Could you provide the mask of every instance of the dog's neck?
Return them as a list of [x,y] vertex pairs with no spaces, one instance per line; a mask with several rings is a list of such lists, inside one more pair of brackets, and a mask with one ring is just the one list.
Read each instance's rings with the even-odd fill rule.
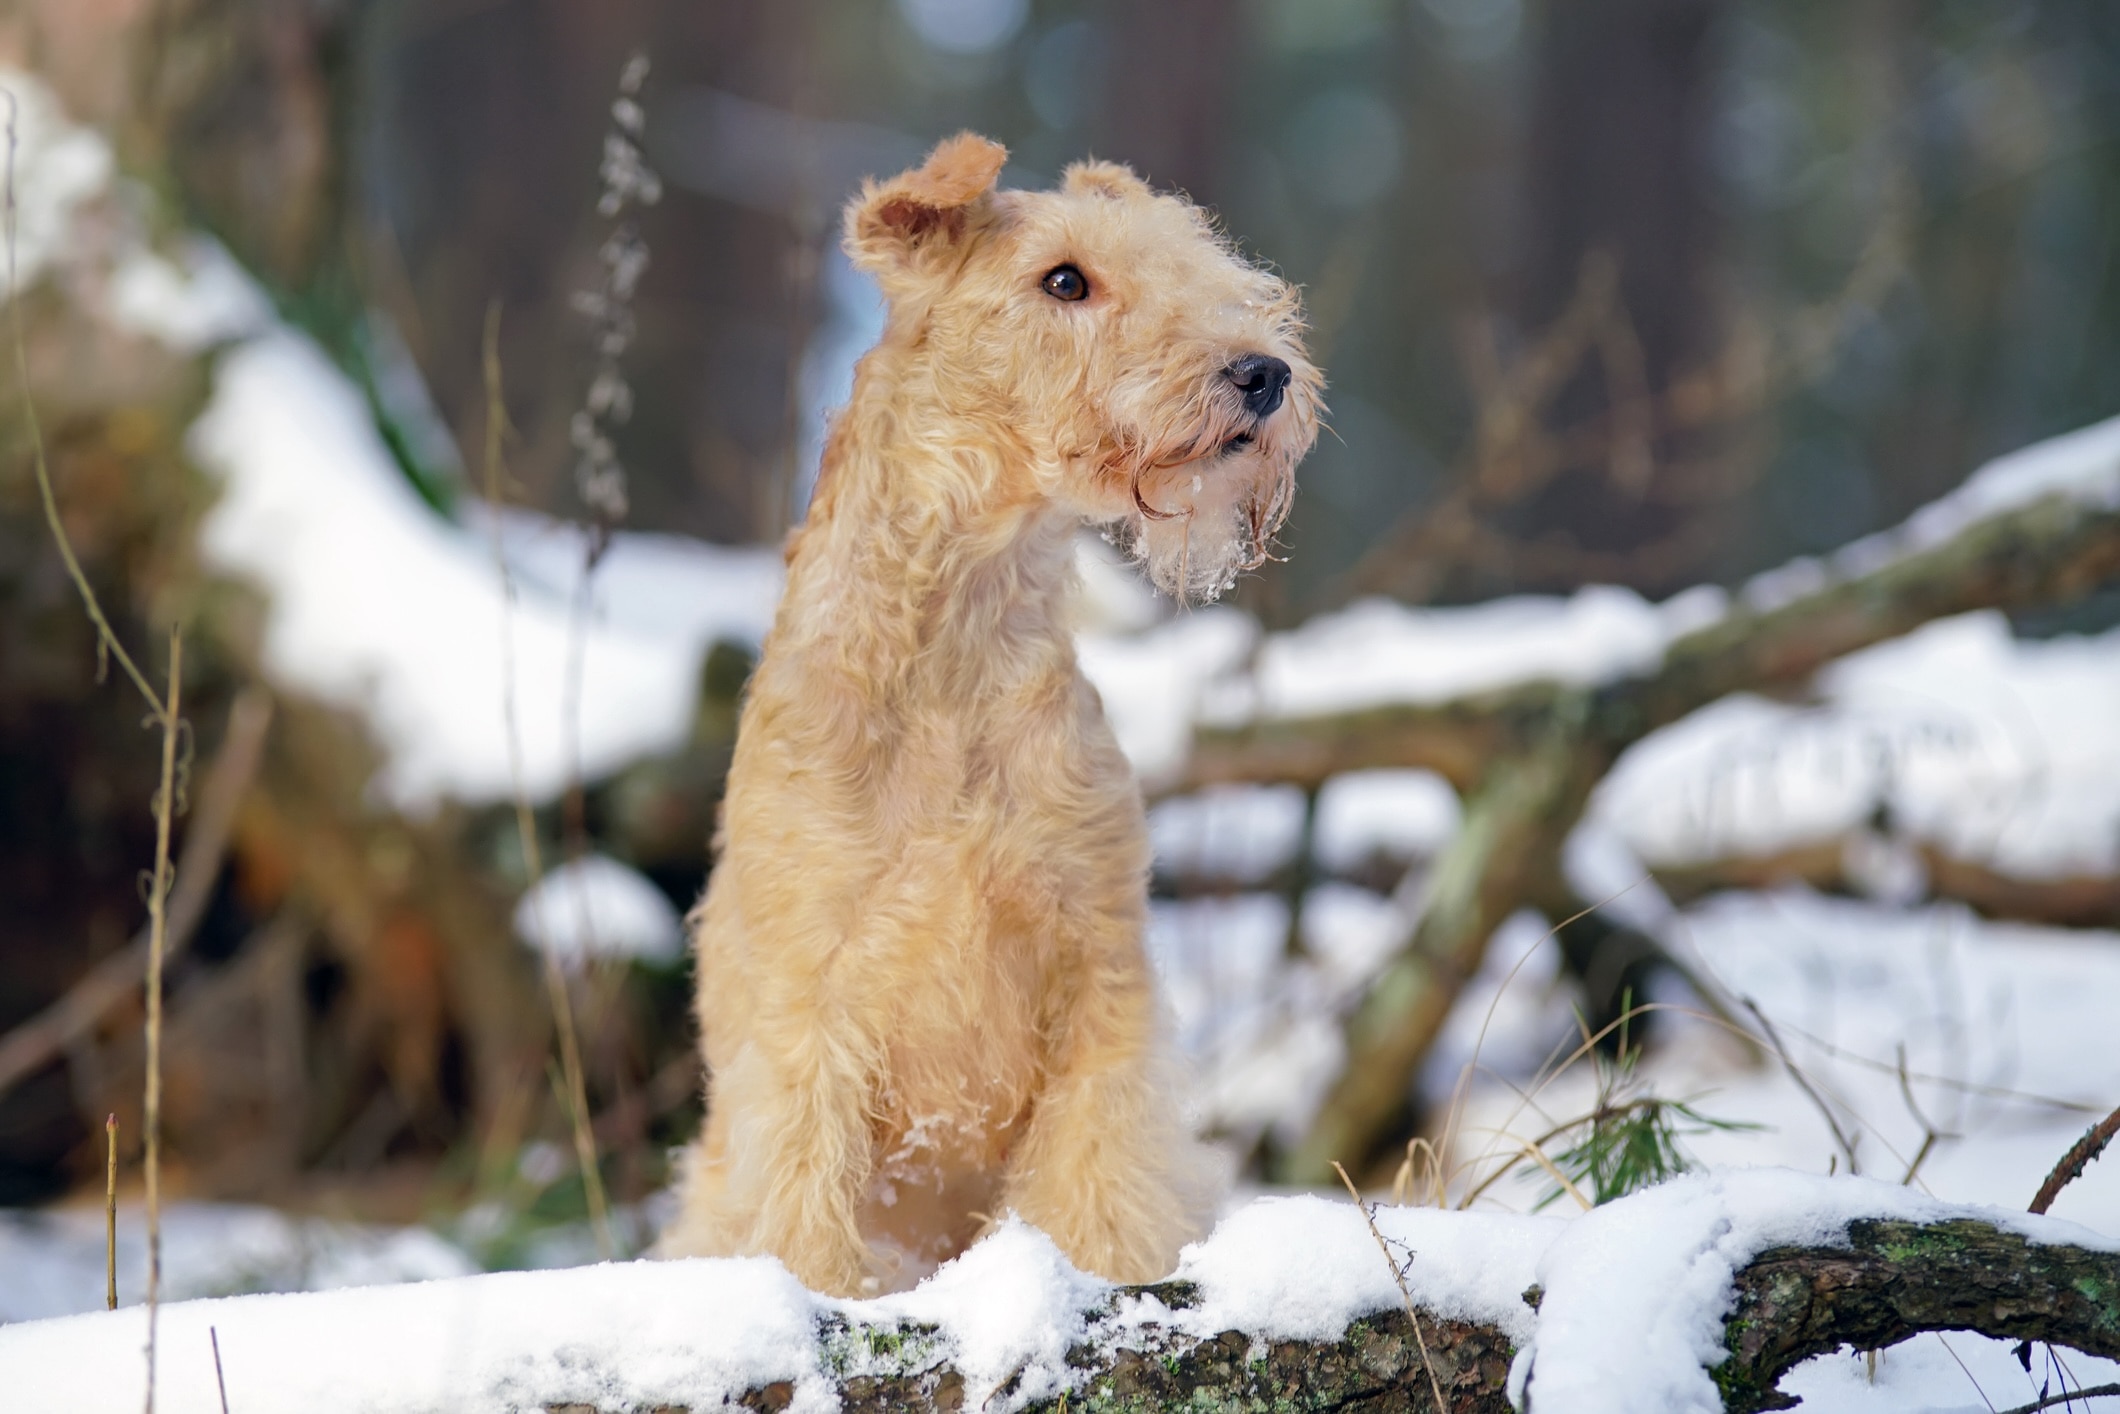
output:
[[965,418],[942,403],[918,365],[886,385],[874,359],[864,359],[851,401],[832,427],[807,522],[791,540],[787,601],[776,635],[830,648],[864,673],[886,674],[912,687],[920,679],[951,693],[1001,687],[1030,667],[1073,657],[1066,606],[1075,586],[1073,537],[1078,521],[1034,492],[1030,448],[999,423],[968,428],[961,439],[947,434]]

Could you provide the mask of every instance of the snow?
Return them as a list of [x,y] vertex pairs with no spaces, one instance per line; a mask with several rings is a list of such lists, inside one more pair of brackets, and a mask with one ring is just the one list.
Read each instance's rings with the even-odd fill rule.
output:
[[[172,1414],[212,1414],[219,1406],[212,1352],[218,1341],[231,1405],[318,1411],[502,1411],[580,1403],[602,1408],[713,1407],[751,1388],[788,1381],[793,1410],[832,1409],[828,1369],[858,1374],[883,1367],[861,1331],[894,1332],[926,1361],[948,1358],[966,1378],[966,1406],[1008,1411],[1084,1386],[1067,1353],[1082,1341],[1139,1343],[1157,1328],[1206,1339],[1234,1330],[1258,1340],[1335,1340],[1353,1320],[1401,1306],[1400,1278],[1417,1304],[1440,1317],[1498,1325],[1520,1350],[1511,1378],[1540,1414],[1595,1414],[1606,1409],[1716,1410],[1706,1364],[1718,1358],[1733,1271],[1756,1253],[1784,1243],[1840,1244],[1851,1219],[1881,1215],[1925,1222],[1964,1216],[1992,1222],[2032,1239],[2120,1251],[2120,1243],[2054,1219],[1939,1203],[1897,1185],[1759,1169],[1679,1179],[1571,1219],[1379,1206],[1373,1216],[1389,1258],[1352,1202],[1313,1196],[1263,1197],[1240,1208],[1182,1254],[1174,1279],[1196,1285],[1197,1302],[1173,1311],[1151,1296],[1113,1301],[1109,1285],[1074,1269],[1043,1234],[1013,1218],[908,1294],[852,1303],[813,1296],[770,1258],[604,1264],[565,1271],[492,1274],[387,1287],[171,1303],[160,1313],[158,1406]],[[135,1308],[0,1327],[0,1382],[24,1408],[135,1410],[142,1400],[144,1311]],[[2082,1361],[2079,1378],[2097,1379],[2105,1362]],[[1535,1313],[1522,1296],[1535,1281],[1544,1293]],[[849,1326],[851,1338],[832,1340],[832,1322]]]
[[515,932],[527,945],[552,955],[568,968],[578,968],[587,957],[632,958],[654,962],[671,962],[682,954],[684,933],[680,916],[663,892],[636,870],[605,855],[593,854],[557,865],[519,899],[512,918]]
[[1296,717],[1394,703],[1432,703],[1543,679],[1581,685],[1654,670],[1671,638],[1712,621],[1721,612],[1722,596],[1715,590],[1695,590],[1654,606],[1629,589],[1592,585],[1565,599],[1522,595],[1461,608],[1414,609],[1382,599],[1365,600],[1264,641],[1249,679],[1225,685],[1215,700],[1217,721],[1253,716]]
[[1941,847],[1948,853],[2025,879],[2110,874],[2120,869],[2120,680],[2120,631],[2039,641],[2016,641],[2001,614],[1982,612],[1939,621],[1830,665],[1818,678],[1819,705],[1805,707],[1738,694],[1637,743],[1599,785],[1589,814],[1652,864],[1680,864],[1744,854],[1761,855],[1859,830],[1884,806],[1896,830]]
[[[784,579],[783,558],[775,547],[716,547],[683,535],[622,531],[615,536],[591,579],[597,627],[693,645],[702,653],[716,641],[734,642],[756,652],[770,627]],[[498,519],[503,551],[512,574],[527,593],[563,601],[577,594],[590,535],[588,527],[519,508],[507,508],[497,518],[483,502],[466,506],[463,519],[491,562],[491,534]]]
[[1929,548],[1951,539],[1979,521],[2019,509],[2045,497],[2060,497],[2095,509],[2120,509],[2120,416],[1997,457],[1972,473],[1960,487],[1917,511],[1901,527],[1854,543],[1835,555],[1836,567],[1848,574],[1864,573],[1898,555]]
[[[1400,1306],[1404,1298],[1360,1211],[1346,1200],[1303,1195],[1256,1199],[1225,1219],[1208,1240],[1186,1250],[1176,1276],[1200,1284],[1202,1304],[1179,1317],[1180,1328],[1205,1337],[1234,1330],[1262,1339],[1336,1340],[1354,1319]],[[1535,1278],[1538,1257],[1567,1225],[1561,1220],[1493,1213],[1463,1213],[1383,1206],[1375,1216],[1418,1306],[1446,1318],[1496,1324],[1516,1342],[1530,1338],[1535,1317],[1521,1295]]]
[[11,134],[13,142],[14,217],[13,276],[15,289],[29,289],[51,264],[72,252],[76,209],[107,189],[115,167],[110,145],[99,133],[69,123],[50,89],[41,80],[16,70],[0,67],[0,92],[11,98]]
[[[180,1202],[167,1205],[162,1213],[165,1295],[175,1300],[250,1291],[317,1290],[468,1275],[477,1269],[463,1252],[429,1231],[417,1228],[393,1229],[314,1218],[299,1218],[256,1206]],[[105,1225],[102,1207],[0,1213],[0,1324],[99,1310],[105,1299]],[[120,1302],[133,1305],[144,1298],[145,1249],[144,1218],[137,1204],[126,1203],[119,1210],[117,1261]]]
[[[276,683],[363,711],[387,747],[380,791],[403,808],[421,808],[444,794],[471,802],[506,799],[513,790],[503,712],[511,650],[525,789],[534,800],[554,796],[570,777],[563,717],[573,632],[567,599],[541,581],[525,584],[503,630],[504,597],[491,543],[422,504],[390,460],[359,396],[312,342],[279,328],[222,355],[211,402],[189,434],[192,455],[223,481],[223,494],[202,525],[202,548],[216,569],[260,582],[271,598],[263,658]],[[598,574],[609,578],[614,622],[593,614],[582,630],[578,743],[582,774],[591,779],[639,756],[667,752],[683,744],[693,716],[698,664],[710,634],[762,635],[770,605],[758,554],[622,536]],[[549,541],[525,534],[509,541],[527,559],[546,552]]]
[[[582,1401],[625,1407],[675,1403],[710,1408],[723,1394],[787,1378],[800,1381],[797,1409],[827,1409],[813,1345],[814,1301],[776,1262],[748,1261],[619,1264],[557,1272],[510,1273],[310,1295],[242,1297],[167,1305],[160,1314],[157,1407],[169,1414],[219,1414],[212,1341],[218,1340],[231,1406],[322,1411],[498,1411]],[[0,1365],[21,1408],[90,1411],[140,1408],[144,1393],[144,1309],[131,1309],[0,1328]]]
[[[1906,1176],[1931,1129],[1939,1135],[1909,1186],[1917,1192],[2021,1211],[2058,1157],[2120,1096],[2120,1049],[2109,1045],[2113,998],[2120,995],[2120,935],[1982,922],[1955,908],[1902,909],[1790,891],[1722,896],[1678,915],[1664,940],[1714,991],[1736,1000],[1736,1020],[1758,1031],[1743,1002],[1756,1003],[1854,1148],[1860,1173],[1896,1182]],[[1688,998],[1682,1010],[1665,1011],[1636,1077],[1640,1092],[1687,1101],[1709,1117],[1761,1127],[1688,1136],[1683,1149],[1708,1170],[1772,1164],[1817,1174],[1850,1166],[1819,1110],[1770,1050],[1749,1054]],[[1481,1061],[1500,1078],[1475,1077],[1449,1156],[1468,1182],[1515,1158],[1520,1144],[1596,1103],[1597,1081],[1584,1063],[1557,1077],[1520,1063],[1554,1038],[1540,1025],[1519,1025],[1505,1007],[1489,1033]],[[2100,1231],[2120,1233],[2120,1167],[2107,1159],[2061,1192],[2054,1214]],[[1493,1185],[1487,1199],[1508,1206],[1530,1204],[1551,1185],[1535,1171]]]
[[1139,775],[1152,782],[1179,770],[1189,749],[1193,723],[1209,683],[1236,668],[1257,642],[1258,626],[1249,616],[1226,606],[1212,606],[1182,614],[1139,634],[1081,633],[1078,637],[1078,656],[1084,674],[1098,691],[1114,734]]
[[112,273],[106,296],[109,315],[118,326],[153,337],[177,352],[195,353],[266,330],[274,316],[270,300],[220,243],[204,235],[189,232],[181,239],[174,260],[143,246],[126,251]]
[[1066,1365],[1067,1351],[1085,1332],[1083,1312],[1107,1293],[1110,1285],[1076,1270],[1043,1233],[1011,1216],[993,1234],[941,1268],[912,1292],[867,1303],[844,1303],[843,1308],[862,1317],[920,1321],[941,1326],[947,1333],[958,1368],[966,1379],[967,1407],[984,1407],[1012,1376],[1017,1378],[1012,1394],[993,1403],[1017,1409],[1032,1399],[1054,1397],[1075,1382]]
[[1230,786],[1218,787],[1161,802],[1149,811],[1150,840],[1160,868],[1185,878],[1258,882],[1288,864],[1301,852],[1307,807],[1303,792],[1292,786]]
[[1372,856],[1380,854],[1399,859],[1433,857],[1456,835],[1462,811],[1456,791],[1439,774],[1421,769],[1381,769],[1342,774],[1327,781],[1318,793],[1314,848],[1316,861],[1328,870],[1349,872]]

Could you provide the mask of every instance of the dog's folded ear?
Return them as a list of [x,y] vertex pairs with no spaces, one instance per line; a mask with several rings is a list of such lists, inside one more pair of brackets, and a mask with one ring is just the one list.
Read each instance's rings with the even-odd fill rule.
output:
[[879,183],[871,178],[845,212],[845,249],[856,266],[881,276],[911,268],[964,236],[971,217],[995,184],[1007,156],[1005,147],[967,131],[938,144],[921,166]]

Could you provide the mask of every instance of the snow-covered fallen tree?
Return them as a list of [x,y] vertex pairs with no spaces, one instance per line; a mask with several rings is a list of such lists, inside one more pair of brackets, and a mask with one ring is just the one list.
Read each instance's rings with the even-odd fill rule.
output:
[[[1753,1410],[1786,1406],[1776,1381],[1801,1360],[1845,1346],[1874,1350],[1926,1330],[1967,1330],[2120,1358],[2120,1242],[2059,1220],[1948,1205],[1875,1181],[1759,1170],[1680,1178],[1570,1219],[1355,1205],[1313,1197],[1263,1198],[1235,1212],[1161,1284],[1117,1288],[1075,1272],[1037,1231],[1013,1221],[910,1294],[856,1303],[816,1298],[769,1260],[637,1263],[292,1296],[254,1296],[175,1304],[162,1311],[157,1409],[173,1414],[230,1410],[393,1411],[766,1409],[855,1410],[1434,1409],[1579,1414],[1608,1410]],[[0,1327],[0,1386],[13,1408],[132,1411],[141,1406],[143,1312],[128,1310]],[[2104,1358],[2073,1362],[2080,1382],[2110,1379]]]
[[[2002,457],[1897,528],[1759,577],[1731,598],[1707,589],[1653,608],[1579,597],[1573,623],[1557,623],[1539,659],[1517,656],[1468,681],[1426,682],[1417,655],[1385,653],[1378,624],[1360,626],[1373,651],[1359,658],[1333,653],[1334,624],[1316,625],[1262,647],[1249,674],[1224,684],[1181,777],[1187,786],[1239,781],[1317,785],[1343,772],[1380,767],[1426,767],[1465,793],[1464,822],[1435,865],[1421,913],[1346,1019],[1343,1064],[1303,1138],[1283,1159],[1281,1177],[1308,1183],[1329,1179],[1331,1161],[1370,1154],[1401,1112],[1410,1078],[1432,1047],[1463,984],[1479,972],[1488,941],[1505,919],[1529,902],[1562,919],[1589,903],[1568,884],[1562,853],[1600,782],[1627,747],[1732,693],[1790,690],[1833,661],[1946,616],[1983,608],[2024,609],[2067,603],[2120,576],[2120,419]],[[1368,617],[1409,612],[1373,604]],[[1463,666],[1468,653],[1429,655]]]

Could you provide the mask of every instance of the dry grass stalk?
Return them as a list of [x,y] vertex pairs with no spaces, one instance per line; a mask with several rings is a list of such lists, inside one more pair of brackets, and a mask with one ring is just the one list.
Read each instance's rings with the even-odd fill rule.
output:
[[169,845],[173,818],[182,808],[179,797],[188,760],[180,766],[180,739],[188,737],[181,716],[182,629],[171,628],[167,697],[159,696],[117,636],[73,550],[60,517],[40,423],[31,391],[17,277],[17,207],[16,176],[18,104],[13,92],[5,92],[7,106],[4,234],[7,264],[7,290],[12,350],[32,451],[32,461],[48,527],[97,634],[100,682],[104,665],[114,656],[148,705],[150,723],[163,734],[160,783],[153,801],[156,830],[155,858],[148,888],[149,942],[147,977],[146,1068],[143,1126],[148,1243],[148,1329],[145,1410],[151,1414],[155,1403],[156,1339],[160,1269],[159,1163],[160,1053],[162,1034],[162,978],[168,932],[168,898],[172,876]]
[[544,879],[535,823],[524,783],[521,742],[515,697],[512,618],[516,594],[503,543],[500,514],[506,503],[502,463],[507,424],[499,351],[500,305],[489,306],[482,345],[487,420],[484,447],[484,487],[491,518],[494,554],[503,592],[501,643],[504,719],[518,836],[531,892],[540,899],[536,924],[541,935],[544,979],[557,1030],[570,1124],[590,1218],[602,1256],[608,1260],[615,1252],[591,1119],[577,1034],[567,985],[551,945],[552,937],[542,909],[541,889]]
[[115,1310],[117,1306],[116,1263],[116,1212],[117,1138],[118,1122],[115,1113],[110,1113],[106,1120],[107,1157],[106,1174],[106,1310]]
[[17,209],[15,176],[18,141],[18,102],[13,91],[0,91],[7,104],[7,146],[5,192],[5,237],[7,264],[7,290],[14,359],[32,450],[32,459],[45,517],[68,574],[83,600],[84,609],[97,631],[98,682],[105,680],[108,661],[114,657],[146,702],[156,724],[167,728],[161,699],[118,638],[89,583],[63,527],[49,470],[42,430],[30,392],[31,385],[21,318],[17,271]]
[[1413,1302],[1403,1269],[1376,1224],[1373,1209],[1360,1198],[1359,1192],[1343,1166],[1336,1159],[1332,1165],[1355,1203],[1392,1274],[1413,1329],[1439,1414],[1449,1409],[1434,1369],[1420,1318]]
[[1578,1206],[1580,1210],[1587,1212],[1595,1205],[1553,1161],[1538,1142],[1527,1141],[1522,1145],[1521,1154],[1530,1158],[1552,1178]]
[[150,945],[147,985],[145,1095],[143,1111],[144,1165],[148,1251],[147,1298],[148,1318],[146,1414],[154,1414],[157,1326],[161,1262],[159,1195],[160,1161],[161,1050],[163,1026],[163,972],[165,959],[171,823],[177,807],[182,648],[181,630],[172,628],[170,643],[169,693],[163,717],[163,746],[160,784],[154,799],[156,834],[154,869],[149,891]]

